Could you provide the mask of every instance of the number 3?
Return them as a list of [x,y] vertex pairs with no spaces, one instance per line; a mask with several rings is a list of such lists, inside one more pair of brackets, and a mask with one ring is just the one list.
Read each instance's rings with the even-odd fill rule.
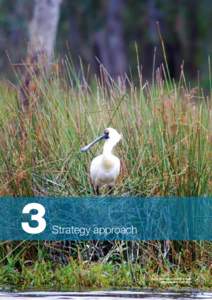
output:
[[26,205],[25,205],[22,211],[23,214],[30,214],[31,210],[37,210],[37,214],[31,214],[31,221],[35,221],[39,224],[35,227],[31,227],[28,222],[22,222],[21,224],[24,231],[30,234],[38,234],[44,231],[46,227],[46,222],[44,218],[43,218],[45,214],[45,210],[44,206],[38,203],[30,203]]

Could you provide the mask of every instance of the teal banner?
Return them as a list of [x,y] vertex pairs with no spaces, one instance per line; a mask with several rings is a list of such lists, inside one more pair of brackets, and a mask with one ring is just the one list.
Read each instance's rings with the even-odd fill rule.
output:
[[144,198],[136,197],[83,197],[79,198],[41,197],[0,197],[0,240],[99,240],[212,240],[212,198],[202,197],[197,198],[161,197]]

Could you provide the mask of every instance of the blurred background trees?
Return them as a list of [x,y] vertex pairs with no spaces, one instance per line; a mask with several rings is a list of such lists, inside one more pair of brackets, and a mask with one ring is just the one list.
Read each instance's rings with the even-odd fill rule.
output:
[[[138,55],[145,79],[150,78],[152,73],[153,57],[156,48],[156,68],[160,65],[163,59],[160,40],[156,26],[156,21],[160,23],[160,28],[166,47],[171,76],[179,78],[180,67],[183,61],[185,70],[191,79],[197,78],[198,70],[204,80],[208,75],[208,57],[211,53],[212,47],[211,29],[212,25],[212,2],[208,0],[178,0],[174,1],[162,0],[80,0],[76,1],[70,0],[63,0],[61,4],[55,52],[60,57],[66,54],[72,57],[76,70],[80,69],[80,57],[84,65],[90,64],[92,72],[99,73],[99,61],[103,64],[114,79],[126,72],[134,74],[136,68]],[[36,1],[20,0],[0,0],[0,77],[11,78],[11,68],[8,57],[12,63],[20,63],[26,57],[28,41],[34,37],[29,38],[31,20],[36,8]],[[59,3],[59,0],[44,0],[48,3]],[[52,34],[45,32],[47,40]],[[46,22],[50,22],[47,12]],[[136,53],[135,43],[138,48],[138,53]]]

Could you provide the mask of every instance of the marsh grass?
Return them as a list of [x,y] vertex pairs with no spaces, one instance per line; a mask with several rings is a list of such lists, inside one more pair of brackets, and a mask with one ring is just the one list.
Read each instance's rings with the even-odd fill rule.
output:
[[[48,79],[34,76],[30,89],[30,105],[24,113],[20,107],[18,90],[8,82],[0,82],[0,195],[25,196],[37,195],[78,196],[94,195],[88,179],[89,163],[96,154],[101,152],[101,145],[95,147],[87,154],[80,153],[80,147],[88,143],[107,127],[114,127],[124,136],[121,144],[117,147],[116,152],[122,161],[122,173],[114,191],[114,195],[167,196],[210,196],[212,192],[212,149],[211,90],[207,97],[200,86],[189,88],[182,70],[179,82],[175,82],[168,77],[163,67],[157,71],[152,84],[143,81],[139,71],[136,85],[127,78],[125,82],[114,83],[102,67],[100,79],[94,78],[88,83],[83,72],[79,80],[66,58],[61,66],[56,68]],[[133,287],[167,287],[172,285],[162,280],[162,276],[181,277],[191,274],[199,280],[190,280],[187,286],[209,286],[211,242],[169,242],[168,247],[162,242],[135,242],[134,246],[121,242],[112,243],[92,242],[70,243],[67,250],[56,243],[20,242],[3,242],[0,247],[0,284],[13,284],[17,287],[31,288],[51,288],[51,284],[59,289],[67,288]],[[67,266],[62,266],[53,260],[64,255]],[[50,253],[52,247],[58,254],[52,259]],[[178,282],[175,286],[185,286]]]
[[189,271],[186,273],[176,270],[172,273],[167,274],[167,272],[162,271],[159,273],[153,272],[151,268],[142,269],[139,265],[133,265],[133,273],[131,265],[125,264],[120,265],[92,263],[94,264],[82,263],[76,263],[75,261],[71,261],[68,265],[56,268],[51,262],[40,261],[31,266],[25,266],[24,263],[20,272],[14,272],[14,266],[7,267],[5,266],[0,269],[0,282],[9,287],[21,290],[44,290],[49,291],[53,290],[68,291],[77,291],[107,289],[146,288],[169,289],[175,290],[189,288],[195,288],[207,290],[211,289],[210,277],[211,275],[209,270],[203,269],[198,272]]
[[39,193],[46,195],[91,195],[92,192],[88,178],[88,168],[92,157],[101,151],[102,144],[94,148],[87,154],[80,153],[80,147],[90,141],[103,131],[104,127],[113,127],[123,134],[123,141],[117,148],[117,153],[122,160],[124,166],[122,175],[116,187],[115,194],[124,194],[149,196],[156,195],[169,195],[189,196],[210,195],[212,190],[211,172],[212,168],[211,155],[211,145],[212,141],[211,128],[211,98],[205,96],[200,88],[189,89],[181,76],[180,83],[166,82],[163,75],[157,76],[153,87],[140,79],[138,86],[128,81],[127,86],[122,83],[118,85],[104,74],[106,83],[104,87],[99,80],[95,79],[89,86],[84,77],[82,81],[71,80],[68,62],[66,68],[52,75],[51,80],[34,78],[28,111],[23,113],[20,108],[17,91],[8,85],[1,83],[0,90],[0,129],[1,140],[0,161],[1,165],[0,184],[0,194],[5,195],[35,195]]

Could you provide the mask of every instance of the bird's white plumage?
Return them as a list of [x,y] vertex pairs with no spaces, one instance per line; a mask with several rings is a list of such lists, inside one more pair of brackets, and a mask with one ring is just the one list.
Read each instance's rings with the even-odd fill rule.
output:
[[90,174],[91,180],[94,186],[96,186],[101,187],[105,185],[110,186],[114,186],[116,180],[119,175],[120,171],[120,162],[119,158],[112,154],[111,156],[106,157],[102,154],[92,160],[90,168]]
[[113,149],[116,145],[121,139],[122,138],[121,136],[115,129],[111,128],[107,128],[108,134],[109,132],[108,139],[105,140],[105,143],[103,149],[103,153],[92,160],[90,167],[90,176],[92,183],[96,189],[96,187],[99,187],[105,186],[113,187],[116,181],[116,180],[120,173],[120,162],[119,158],[112,153]]

